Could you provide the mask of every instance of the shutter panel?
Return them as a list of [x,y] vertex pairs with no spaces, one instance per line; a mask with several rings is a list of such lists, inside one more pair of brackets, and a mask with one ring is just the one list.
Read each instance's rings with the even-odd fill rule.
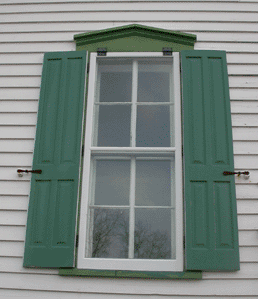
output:
[[86,65],[86,51],[75,51],[73,52],[60,52],[46,53],[44,59],[36,136],[33,163],[33,169],[41,169],[43,174],[32,174],[30,200],[28,214],[24,262],[24,267],[74,267],[74,255],[78,188],[81,146],[82,125],[84,104]]
[[234,171],[231,121],[229,91],[226,58],[226,53],[221,51],[185,51],[181,51],[182,73],[183,128],[185,187],[185,214],[186,240],[185,244],[186,256],[186,270],[230,271],[239,270],[239,257],[238,238],[237,217],[234,176],[224,176],[222,171]]

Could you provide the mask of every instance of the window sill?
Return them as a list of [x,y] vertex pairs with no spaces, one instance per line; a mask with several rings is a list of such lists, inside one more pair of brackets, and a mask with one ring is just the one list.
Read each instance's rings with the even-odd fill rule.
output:
[[60,268],[59,271],[59,275],[64,276],[77,276],[96,277],[119,278],[131,278],[154,279],[191,279],[198,280],[202,279],[202,271],[196,271],[174,272],[160,272],[138,271],[129,271],[97,270],[91,270],[72,268]]

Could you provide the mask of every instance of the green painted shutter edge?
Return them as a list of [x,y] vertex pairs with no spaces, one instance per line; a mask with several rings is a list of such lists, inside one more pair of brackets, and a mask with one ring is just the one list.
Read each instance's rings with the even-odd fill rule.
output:
[[239,270],[239,253],[238,238],[237,215],[234,176],[223,176],[223,171],[234,171],[232,136],[229,92],[226,56],[225,51],[211,51],[206,50],[202,51],[181,51],[183,118],[184,176],[185,220],[185,231],[186,243],[185,264],[187,270],[226,271],[232,271]]
[[131,278],[154,279],[185,279],[198,280],[202,279],[202,271],[195,271],[173,272],[162,272],[140,271],[125,271],[117,270],[119,271],[105,270],[91,270],[77,269],[75,268],[71,269],[67,269],[59,269],[59,275],[64,276],[76,276],[95,277],[118,278]]
[[81,155],[81,141],[85,92],[85,84],[87,51],[74,52],[58,52],[46,53],[44,57],[42,79],[39,104],[38,117],[33,163],[33,169],[42,169],[42,174],[32,174],[30,199],[28,213],[24,261],[23,267],[46,267],[50,268],[65,267],[74,267],[75,232],[76,227],[79,174]]

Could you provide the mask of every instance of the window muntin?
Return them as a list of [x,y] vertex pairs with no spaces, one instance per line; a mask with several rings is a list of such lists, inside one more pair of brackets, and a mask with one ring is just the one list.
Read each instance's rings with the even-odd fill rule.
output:
[[[138,53],[108,53],[107,57],[98,57],[92,52],[88,99],[83,182],[78,260],[78,268],[125,270],[164,271],[183,271],[182,224],[181,142],[179,58],[177,54],[172,57],[163,57],[158,53],[148,53],[149,55]],[[167,140],[151,140],[151,135],[146,133],[153,131],[153,122],[156,123],[156,137],[161,137],[160,124],[162,120]],[[112,228],[109,240],[104,246],[104,238],[97,238],[103,235],[103,226],[106,220]],[[123,117],[115,115],[120,111],[126,112]],[[162,81],[161,88],[157,83],[158,79]],[[122,74],[120,80],[116,81],[118,74]],[[122,81],[126,85],[125,89],[121,88]],[[119,130],[123,138],[117,138]],[[113,128],[108,132],[107,124]],[[148,59],[142,56],[153,56]],[[167,177],[163,177],[166,169]],[[112,96],[112,90],[117,92]],[[144,141],[143,145],[138,141]],[[108,91],[106,96],[104,90]],[[149,131],[145,128],[149,126]]]

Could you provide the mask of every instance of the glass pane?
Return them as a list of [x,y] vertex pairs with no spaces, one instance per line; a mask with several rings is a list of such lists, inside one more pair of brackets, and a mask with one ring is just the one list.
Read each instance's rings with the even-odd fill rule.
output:
[[131,105],[111,105],[107,106],[102,104],[99,108],[98,131],[98,137],[97,146],[130,147],[130,134],[131,112]]
[[93,219],[93,231],[91,244],[91,257],[100,258],[128,258],[128,252],[129,230],[129,210],[119,209],[91,209],[91,215]]
[[[152,161],[139,161],[139,159],[136,163],[136,190],[135,205],[140,206],[171,206],[171,161],[164,161],[160,160]],[[173,167],[173,172],[174,170],[174,164]]]
[[168,147],[172,146],[170,140],[170,112],[169,110],[173,108],[169,106],[160,106],[153,105],[149,106],[137,106],[137,113],[136,136],[136,147]]
[[130,161],[112,160],[96,160],[96,172],[95,195],[95,205],[129,205],[130,183]]
[[98,67],[99,73],[99,102],[131,102],[132,90],[132,64],[131,60],[125,60],[123,61],[119,59],[115,59],[111,60],[105,60],[99,61],[99,69]]
[[173,95],[172,91],[171,77],[172,75],[172,60],[160,61],[153,62],[153,59],[146,61],[139,61],[138,72],[138,93],[137,97],[139,102],[170,102],[172,99],[169,98]]
[[134,248],[134,257],[141,259],[171,259],[171,209],[136,209],[135,214],[135,225]]

